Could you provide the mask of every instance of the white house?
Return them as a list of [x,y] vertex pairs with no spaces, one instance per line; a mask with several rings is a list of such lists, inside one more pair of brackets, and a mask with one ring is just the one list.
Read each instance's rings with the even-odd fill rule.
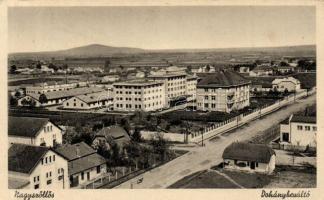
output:
[[15,117],[9,116],[8,123],[8,138],[9,144],[17,143],[38,146],[43,146],[52,147],[58,144],[62,144],[62,132],[61,128],[56,125],[47,118],[22,117]]
[[225,148],[222,156],[224,163],[224,168],[227,169],[239,170],[253,172],[272,173],[275,168],[275,157],[276,155],[273,149],[265,145],[248,143],[234,142]]
[[70,188],[75,187],[92,182],[97,178],[104,175],[107,171],[106,161],[105,158],[96,153],[96,151],[84,142],[71,145],[70,144],[58,147],[54,150],[63,157],[68,160],[68,172],[70,183]]
[[249,72],[249,76],[255,77],[262,76],[268,76],[273,75],[273,71],[272,67],[266,66],[257,66],[257,67],[250,71]]
[[108,82],[115,82],[120,80],[120,76],[118,75],[107,75],[102,78],[102,82],[105,82],[103,83]]
[[9,189],[53,189],[69,189],[68,168],[68,163],[66,159],[59,155],[54,151],[47,147],[35,146],[28,145],[22,144],[12,144],[8,151],[8,167]]
[[284,78],[276,78],[276,79],[272,81],[272,88],[282,92],[286,90],[289,92],[299,91],[301,87],[301,84],[299,80],[292,77],[286,77]]
[[289,118],[280,124],[280,143],[286,145],[291,146],[295,146],[301,149],[305,149],[308,147],[306,146],[312,147],[316,147],[316,134],[317,132],[316,117],[309,116],[305,116],[291,115]]
[[66,109],[86,110],[98,108],[108,107],[108,106],[113,104],[112,92],[104,91],[106,92],[100,92],[96,93],[86,94],[75,96],[63,102],[63,108]]

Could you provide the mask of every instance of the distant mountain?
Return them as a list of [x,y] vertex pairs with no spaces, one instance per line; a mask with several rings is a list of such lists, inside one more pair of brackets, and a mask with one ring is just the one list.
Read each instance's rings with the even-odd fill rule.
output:
[[118,54],[132,54],[143,53],[146,51],[143,49],[138,48],[120,47],[116,47],[108,46],[97,44],[92,44],[90,45],[84,46],[63,50],[55,51],[37,52],[15,53],[9,54],[9,57],[20,58],[31,58],[40,57],[44,58],[57,57],[101,57],[110,56]]
[[271,52],[282,53],[282,54],[296,52],[301,53],[305,55],[314,56],[316,55],[316,45],[285,46],[281,47],[260,47],[226,48],[202,49],[145,49],[125,47],[116,47],[108,46],[97,44],[90,44],[92,45],[83,46],[69,49],[65,50],[54,51],[38,52],[14,53],[9,54],[9,59],[31,59],[35,58],[38,59],[59,58],[57,57],[64,58],[70,57],[79,58],[104,57],[107,57],[117,55],[127,55],[131,54],[152,53],[186,53],[209,52],[213,52],[217,53],[221,52],[225,53],[234,52],[232,53],[239,52],[251,53],[258,52]]

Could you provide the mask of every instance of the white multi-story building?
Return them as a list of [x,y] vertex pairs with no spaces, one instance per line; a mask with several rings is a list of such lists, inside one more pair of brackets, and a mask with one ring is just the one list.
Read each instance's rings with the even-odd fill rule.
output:
[[8,123],[8,137],[9,145],[16,143],[32,145],[37,146],[43,146],[52,147],[58,144],[62,144],[62,132],[61,128],[56,125],[47,118],[22,117],[13,117],[9,116]]
[[277,90],[283,92],[286,90],[289,92],[297,91],[300,90],[301,86],[301,82],[293,77],[286,77],[284,78],[278,78],[272,81],[272,88]]
[[176,103],[177,100],[183,98],[181,97],[186,97],[186,74],[182,74],[181,73],[177,74],[170,74],[152,75],[148,78],[154,81],[160,81],[164,83],[165,91],[165,101],[168,105],[169,106],[174,102]]
[[238,73],[231,71],[226,70],[226,71],[223,70],[215,73],[210,73],[201,78],[203,79],[197,84],[197,109],[205,111],[213,111],[230,112],[234,110],[242,109],[250,105],[250,100],[249,102],[250,94],[250,81],[245,79],[243,76]]
[[189,76],[191,77],[187,77],[186,82],[186,89],[187,101],[195,101],[196,99],[197,82],[197,77],[195,76]]
[[164,83],[160,81],[152,81],[143,79],[141,80],[134,80],[123,82],[113,84],[114,88],[114,110],[119,111],[134,111],[138,110],[149,111],[155,111],[164,108],[166,104],[165,99],[165,90]]
[[307,146],[312,147],[316,147],[316,134],[317,132],[316,117],[308,116],[303,116],[291,115],[288,120],[286,120],[280,124],[280,142],[281,144],[290,145],[296,146],[302,148],[306,148]]
[[35,146],[23,144],[12,144],[8,151],[8,166],[9,174],[8,172],[9,182],[9,189],[66,189],[70,188],[69,180],[68,175],[68,164],[67,160],[58,154],[54,151],[47,147]]

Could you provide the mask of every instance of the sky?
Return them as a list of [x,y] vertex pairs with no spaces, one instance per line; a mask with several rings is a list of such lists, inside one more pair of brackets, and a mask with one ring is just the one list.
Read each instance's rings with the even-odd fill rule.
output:
[[123,47],[134,47],[148,49],[218,48],[239,47],[258,47],[315,44],[316,20],[315,7],[307,6],[226,6],[192,7],[176,6],[174,7],[10,7],[8,14],[8,40],[9,52],[27,52],[61,50],[91,44],[98,44]]

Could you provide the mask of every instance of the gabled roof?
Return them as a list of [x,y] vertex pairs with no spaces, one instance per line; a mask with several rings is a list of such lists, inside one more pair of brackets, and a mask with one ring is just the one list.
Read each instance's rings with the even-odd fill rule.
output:
[[105,158],[96,153],[94,153],[71,161],[69,161],[68,166],[68,171],[69,175],[70,175],[81,172],[106,163],[106,162]]
[[241,85],[250,84],[251,82],[240,74],[236,72],[228,70],[221,70],[221,71],[213,73],[209,73],[209,74],[203,77],[201,81],[199,81],[197,87],[228,87]]
[[244,161],[251,161],[263,163],[268,163],[270,160],[272,155],[276,155],[275,154],[274,150],[269,147],[265,145],[259,144],[243,143],[239,142],[235,142],[230,145],[226,147],[222,155],[223,159],[239,160]]
[[55,149],[55,152],[67,159],[69,161],[70,161],[93,154],[94,153],[96,153],[96,151],[84,142],[79,142],[81,143],[63,145]]
[[96,92],[98,93],[85,94],[76,96],[76,98],[77,98],[86,103],[91,103],[100,101],[114,99],[111,97],[109,97],[107,92]]
[[291,122],[306,123],[316,124],[316,117],[312,116],[303,116],[293,115],[290,121]]
[[35,167],[44,155],[49,151],[49,147],[35,146],[28,145],[22,144],[12,144],[9,149],[8,152],[8,167],[9,171],[11,171],[30,174]]
[[125,143],[130,141],[130,138],[128,134],[124,128],[119,126],[108,126],[110,127],[105,127],[95,134],[95,137],[104,137],[108,140],[112,140],[115,142],[120,146],[122,146],[124,142]]
[[299,80],[294,78],[295,77],[286,77],[282,78],[277,78],[272,81],[272,84],[278,84],[282,82],[291,82],[295,84],[300,84]]
[[9,116],[8,123],[8,135],[11,136],[31,137],[36,137],[38,133],[43,127],[44,125],[50,121],[48,118],[44,118],[24,117],[17,117]]

